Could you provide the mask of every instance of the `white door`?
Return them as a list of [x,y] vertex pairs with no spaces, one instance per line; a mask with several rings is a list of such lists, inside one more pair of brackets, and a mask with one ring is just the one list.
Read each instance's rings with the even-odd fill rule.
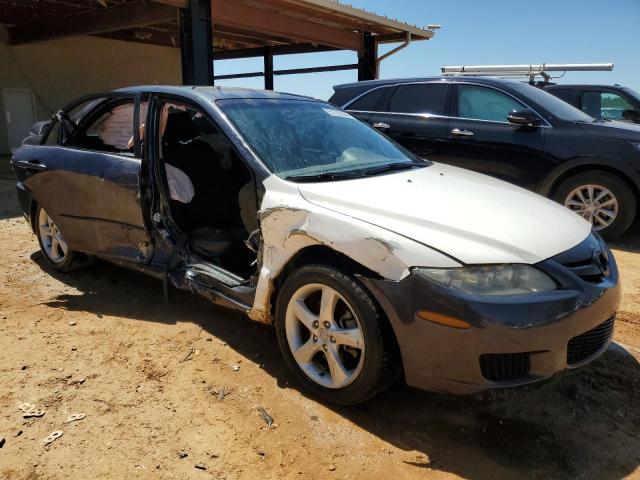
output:
[[5,119],[7,127],[9,145],[12,153],[20,146],[24,138],[28,136],[31,127],[36,121],[35,103],[33,91],[24,89],[3,89],[2,93],[5,112]]

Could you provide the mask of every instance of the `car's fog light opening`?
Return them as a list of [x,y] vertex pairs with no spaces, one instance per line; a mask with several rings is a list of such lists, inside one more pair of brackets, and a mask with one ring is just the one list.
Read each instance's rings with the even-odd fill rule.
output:
[[461,319],[456,318],[448,315],[438,313],[425,310],[421,310],[416,313],[416,316],[421,319],[438,324],[453,328],[460,329],[471,329],[471,324]]
[[487,380],[496,381],[504,381],[515,380],[526,377],[529,373],[530,369],[530,352],[522,353],[492,354],[481,355],[479,361],[482,374]]
[[593,329],[588,331],[569,340],[567,348],[567,364],[571,366],[577,365],[589,359],[601,351],[609,342],[613,335],[615,317],[611,318]]

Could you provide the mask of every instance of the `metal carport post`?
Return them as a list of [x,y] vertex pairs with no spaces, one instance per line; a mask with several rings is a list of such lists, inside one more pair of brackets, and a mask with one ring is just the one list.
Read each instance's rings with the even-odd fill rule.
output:
[[182,81],[184,85],[214,85],[214,74],[212,44],[211,0],[189,0],[187,7],[180,9],[181,62],[182,66]]

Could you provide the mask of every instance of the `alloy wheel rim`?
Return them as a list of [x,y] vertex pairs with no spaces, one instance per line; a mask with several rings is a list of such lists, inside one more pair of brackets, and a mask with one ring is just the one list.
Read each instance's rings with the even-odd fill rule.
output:
[[340,293],[331,287],[321,284],[308,284],[298,289],[291,298],[287,307],[285,325],[288,344],[294,359],[306,376],[319,385],[332,389],[344,388],[356,380],[362,369],[365,352],[364,337],[360,322],[353,308]]
[[595,230],[600,230],[610,226],[618,215],[619,204],[617,199],[610,190],[602,186],[594,184],[588,184],[579,187],[570,192],[565,199],[565,206],[581,216],[592,224]]
[[55,263],[63,263],[68,253],[68,246],[59,229],[51,217],[47,214],[45,210],[41,208],[38,220],[39,233],[41,242],[47,256]]

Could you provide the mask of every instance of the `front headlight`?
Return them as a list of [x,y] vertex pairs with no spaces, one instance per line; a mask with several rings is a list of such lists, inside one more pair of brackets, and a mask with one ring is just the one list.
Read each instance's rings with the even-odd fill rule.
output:
[[528,294],[556,290],[556,284],[548,275],[533,267],[526,265],[494,265],[496,266],[468,267],[451,269],[421,268],[415,269],[420,273],[439,285],[473,295],[490,295],[494,296]]

